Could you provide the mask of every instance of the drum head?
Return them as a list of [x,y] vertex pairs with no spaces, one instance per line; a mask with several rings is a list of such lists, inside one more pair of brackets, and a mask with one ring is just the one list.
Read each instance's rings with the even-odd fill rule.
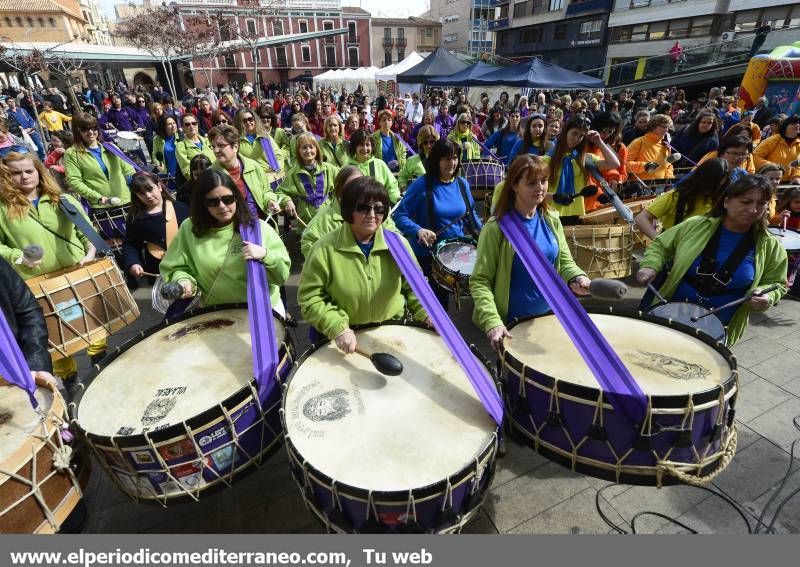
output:
[[[144,338],[114,359],[96,376],[80,399],[76,414],[80,427],[91,434],[107,436],[132,435],[184,421],[214,406],[237,392],[253,378],[251,343],[247,309],[225,309],[200,314],[167,326]],[[276,341],[280,344],[285,338],[284,326],[274,318]]]
[[130,131],[118,131],[116,134],[118,138],[129,140],[137,140],[139,139],[139,135],[137,133]]
[[[27,392],[15,385],[0,386],[0,463],[4,462],[12,454],[35,432],[39,429],[41,418],[31,406]],[[53,392],[43,388],[37,388],[35,396],[42,409],[47,411],[53,406]],[[0,475],[0,481],[4,477]]]
[[[720,320],[716,315],[706,315],[709,311],[709,310],[693,303],[683,302],[669,302],[669,303],[655,307],[648,313],[652,315],[686,324],[703,332],[714,339],[723,342],[726,337],[726,329]],[[705,314],[706,316],[696,321],[691,320],[692,317],[698,317]]]
[[384,325],[356,331],[359,345],[373,352],[388,352],[398,357],[404,365],[403,373],[395,377],[386,377],[378,373],[369,360],[356,354],[345,356],[330,342],[305,355],[289,381],[284,400],[286,432],[299,455],[313,467],[338,482],[362,489],[381,491],[411,490],[442,481],[471,464],[492,441],[496,425],[483,407],[464,373],[437,334],[420,328],[397,325]]
[[769,227],[768,231],[774,235],[787,251],[800,251],[800,233],[788,228],[784,231],[778,227]]
[[[711,346],[692,336],[676,329],[643,320],[606,314],[589,314],[592,320],[625,364],[646,395],[685,395],[718,387],[731,376],[731,367],[724,357]],[[505,340],[504,345],[508,354],[531,368],[556,379],[598,389],[599,384],[554,314],[524,321],[511,328],[513,338]]]
[[471,275],[477,259],[477,247],[475,243],[462,240],[456,240],[452,241],[445,241],[437,248],[437,256],[440,262],[447,268],[453,272],[457,272],[466,275]]

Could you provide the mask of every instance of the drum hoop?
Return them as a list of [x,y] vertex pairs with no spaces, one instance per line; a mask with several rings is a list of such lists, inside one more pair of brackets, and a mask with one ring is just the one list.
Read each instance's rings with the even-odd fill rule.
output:
[[[375,501],[381,499],[406,502],[410,493],[416,499],[425,499],[443,494],[449,480],[453,486],[464,481],[474,470],[476,458],[479,463],[486,461],[495,450],[496,444],[495,439],[499,438],[500,428],[495,425],[494,434],[489,441],[469,464],[449,477],[425,486],[395,491],[380,491],[361,488],[337,481],[324,473],[306,461],[299,450],[295,447],[288,432],[285,417],[285,401],[291,382],[300,366],[317,351],[333,341],[327,339],[320,339],[296,359],[292,368],[284,383],[281,402],[280,417],[287,451],[290,456],[295,455],[304,461],[305,471],[323,485],[329,488],[335,482],[338,492],[366,501],[371,492]],[[376,323],[357,325],[350,327],[355,331],[387,326],[413,327],[431,331],[428,327],[416,321],[395,319]],[[490,362],[474,345],[470,345],[470,349],[487,371],[496,384],[499,380]],[[493,473],[494,461],[490,463]],[[490,471],[484,470],[485,475]]]
[[[85,430],[78,420],[78,409],[83,396],[98,376],[115,360],[141,341],[172,325],[203,314],[232,309],[247,310],[247,304],[241,303],[216,305],[186,312],[175,318],[167,319],[141,332],[115,349],[99,363],[94,365],[82,388],[75,396],[68,406],[70,422],[80,434],[85,435],[88,439],[108,442],[113,438],[114,442],[122,447],[135,447],[147,445],[152,441],[160,443],[175,438],[186,436],[185,425],[207,415],[209,411],[214,411],[220,406],[227,407],[231,404],[236,404],[252,394],[255,381],[254,376],[239,389],[226,398],[186,419],[159,430],[130,435],[110,436],[96,434]],[[282,359],[293,352],[294,344],[287,330],[283,342],[279,348],[279,358]],[[285,325],[285,319],[273,310],[272,315]],[[210,417],[202,423],[211,422]],[[265,413],[270,408],[264,408]]]
[[[34,429],[20,445],[4,459],[0,463],[0,471],[10,471],[17,472],[21,468],[31,462],[32,456],[32,451],[38,453],[59,430],[57,426],[51,424],[49,420],[53,415],[68,423],[67,412],[67,405],[63,397],[57,389],[45,386],[38,387],[51,393],[53,397],[51,405],[46,411],[48,423],[48,435],[44,438],[38,433],[42,424],[37,423]],[[16,387],[12,384],[7,387]]]
[[[640,320],[679,330],[706,344],[723,357],[730,366],[730,375],[718,385],[708,389],[686,394],[656,395],[648,395],[653,409],[665,409],[685,407],[687,401],[691,398],[695,406],[718,400],[721,391],[726,398],[728,393],[735,388],[738,381],[738,368],[735,356],[725,345],[717,342],[709,336],[688,325],[654,316],[642,311],[615,308],[587,307],[586,311],[590,314],[612,315]],[[503,365],[507,364],[519,373],[523,375],[525,379],[533,379],[537,377],[544,377],[546,382],[536,381],[547,387],[553,387],[557,381],[560,392],[588,402],[595,403],[601,390],[595,387],[582,385],[562,379],[557,379],[534,369],[520,361],[501,344],[499,355]],[[529,316],[515,319],[509,323],[508,330],[513,333],[513,328],[518,324],[541,317],[552,316],[552,312],[541,315]]]
[[[698,304],[685,300],[683,301],[669,301],[665,303],[660,303],[651,307],[647,314],[652,314],[657,309],[669,305],[675,305],[686,304],[698,307],[699,308],[710,314],[705,316],[717,320],[723,328],[724,334],[723,340],[727,339],[727,329],[715,312],[713,312],[709,309]],[[667,319],[667,317],[659,316],[663,319]],[[707,335],[709,333],[703,333]]]
[[452,270],[443,263],[439,258],[439,251],[447,244],[455,242],[465,243],[474,245],[474,246],[477,251],[477,241],[469,237],[459,236],[461,237],[453,237],[440,241],[436,246],[433,256],[438,269],[448,275],[452,275],[453,277],[469,279],[471,274],[466,274],[459,271]]

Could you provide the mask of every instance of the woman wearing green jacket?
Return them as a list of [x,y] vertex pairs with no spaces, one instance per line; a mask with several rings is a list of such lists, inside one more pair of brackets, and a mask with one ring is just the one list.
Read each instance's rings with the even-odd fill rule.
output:
[[192,297],[198,292],[202,294],[202,305],[207,306],[229,303],[247,303],[246,260],[260,261],[266,269],[271,303],[276,312],[285,316],[285,310],[279,294],[279,288],[288,278],[290,266],[289,255],[276,231],[264,221],[259,221],[262,239],[262,245],[242,241],[238,226],[251,222],[253,218],[247,203],[231,177],[227,173],[212,168],[201,174],[195,191],[191,217],[182,224],[160,264],[160,274],[166,282],[178,282],[184,289],[184,298]]
[[342,138],[344,132],[342,122],[338,115],[334,114],[325,118],[324,125],[324,137],[318,140],[322,153],[324,161],[340,168],[347,163],[348,159],[347,152],[347,147],[348,143]]
[[382,223],[389,211],[390,202],[385,187],[371,178],[361,177],[345,185],[341,201],[342,215],[345,221],[339,228],[320,239],[304,265],[298,290],[298,299],[303,317],[320,333],[335,341],[337,347],[346,353],[353,353],[358,345],[351,326],[404,318],[407,309],[417,321],[427,321],[427,315],[401,274],[385,242]]
[[74,145],[66,150],[64,157],[64,163],[67,182],[70,187],[89,203],[90,207],[95,209],[113,207],[110,202],[113,197],[119,199],[121,205],[129,203],[131,198],[127,180],[136,172],[130,164],[104,149],[100,142],[97,118],[87,113],[82,113],[73,118],[72,125],[75,140]]
[[[771,197],[771,186],[764,177],[756,175],[742,177],[728,188],[722,197],[707,215],[692,217],[660,234],[647,249],[637,276],[638,282],[645,284],[653,281],[658,273],[671,263],[671,268],[659,291],[664,298],[671,301],[688,301],[706,308],[714,308],[776,283],[777,289],[761,296],[754,295],[741,305],[718,311],[717,315],[727,329],[726,346],[733,346],[744,334],[751,311],[763,311],[775,304],[786,291],[787,254],[781,243],[767,231],[768,207]],[[740,260],[728,266],[728,258],[735,254]]]
[[[24,280],[63,269],[85,264],[94,260],[96,249],[59,208],[59,203],[62,199],[70,203],[83,215],[83,210],[79,203],[71,197],[62,193],[58,185],[45,166],[30,154],[11,152],[0,161],[0,256],[7,261]],[[77,375],[77,363],[72,356],[53,361],[54,373],[67,381]],[[105,353],[107,342],[103,339],[89,345],[87,354],[93,358],[101,358]],[[43,249],[43,256],[37,260],[25,256],[23,250],[34,243]]]
[[391,129],[394,119],[391,111],[387,109],[379,111],[376,118],[380,127],[372,135],[372,147],[373,155],[378,159],[384,161],[392,172],[397,172],[402,168],[406,161],[407,150],[405,145],[398,136]]
[[264,103],[258,107],[256,112],[260,119],[264,132],[270,136],[277,145],[281,153],[284,163],[288,158],[288,154],[290,147],[290,141],[285,129],[279,126],[279,121],[273,108],[268,103]]
[[158,168],[159,172],[169,174],[168,187],[174,192],[177,188],[177,184],[179,168],[178,166],[176,146],[179,140],[177,123],[174,116],[162,115],[156,127],[156,133],[153,138],[152,147],[152,158],[153,162]]
[[365,130],[361,129],[351,134],[350,145],[348,149],[350,159],[349,163],[357,166],[365,176],[371,177],[383,184],[386,189],[389,196],[390,202],[393,205],[399,201],[400,197],[400,192],[397,180],[388,167],[382,160],[375,158],[372,154],[372,140],[369,133]]
[[299,136],[297,146],[296,165],[289,169],[283,182],[278,189],[279,195],[291,198],[295,206],[295,214],[306,226],[316,214],[321,205],[327,202],[332,193],[338,168],[331,163],[322,161],[322,152],[313,134],[307,133]]
[[[254,112],[249,109],[241,109],[236,113],[234,124],[240,135],[238,153],[241,156],[254,161],[263,168],[270,183],[270,189],[275,190],[283,179],[285,174],[285,169],[283,165],[284,157],[282,152],[272,138],[263,129]],[[268,149],[272,156],[266,156],[262,141],[266,141]]]
[[450,140],[457,143],[462,149],[462,153],[461,158],[462,162],[480,160],[481,158],[481,147],[477,140],[472,132],[472,123],[471,116],[466,113],[462,113],[458,118],[455,126],[447,136]]
[[181,125],[183,129],[184,137],[176,143],[176,154],[178,166],[185,180],[191,179],[190,174],[190,161],[196,154],[203,153],[213,162],[215,158],[207,139],[199,134],[198,118],[194,114],[188,113],[181,117]]
[[550,308],[511,245],[501,230],[498,221],[505,215],[516,215],[530,237],[576,294],[588,295],[590,281],[573,260],[557,213],[549,209],[545,200],[548,186],[549,168],[546,162],[539,157],[525,154],[516,158],[509,169],[505,184],[510,190],[504,191],[497,206],[494,217],[487,222],[479,236],[476,263],[470,278],[470,289],[474,303],[473,320],[486,335],[494,349],[498,349],[504,337],[511,337],[505,325],[516,318],[546,313]]
[[404,192],[408,185],[417,178],[426,175],[425,162],[429,154],[432,147],[440,137],[432,125],[423,125],[420,129],[417,135],[417,141],[419,149],[419,153],[406,160],[398,175],[398,183],[400,190]]

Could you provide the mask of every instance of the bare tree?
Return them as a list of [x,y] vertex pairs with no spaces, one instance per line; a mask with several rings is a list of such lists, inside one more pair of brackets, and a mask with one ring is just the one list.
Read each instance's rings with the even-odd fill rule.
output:
[[[244,26],[238,25],[236,32],[236,36],[243,48],[250,52],[253,63],[254,90],[259,104],[261,101],[261,90],[259,81],[258,68],[259,61],[258,54],[259,42],[268,36],[267,24],[276,18],[280,4],[279,0],[243,0],[242,4],[246,9],[246,18]],[[249,26],[250,19],[254,20],[254,27]]]
[[224,17],[221,10],[212,13],[208,12],[203,16],[184,17],[184,22],[187,29],[195,33],[198,39],[193,53],[189,54],[193,62],[199,63],[201,70],[205,76],[208,85],[213,87],[213,77],[218,57],[230,51],[229,39],[236,37],[234,20]]

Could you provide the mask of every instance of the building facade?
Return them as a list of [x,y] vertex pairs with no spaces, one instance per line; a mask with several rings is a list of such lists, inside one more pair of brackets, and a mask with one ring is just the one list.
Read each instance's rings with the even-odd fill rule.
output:
[[495,6],[495,0],[430,0],[430,9],[421,16],[424,18],[439,21],[442,25],[442,38],[441,45],[452,51],[456,51],[479,57],[483,53],[491,53],[493,49],[492,33],[489,28],[489,21],[494,18]]
[[372,32],[372,60],[377,67],[384,67],[402,61],[407,55],[415,51],[420,54],[433,52],[441,43],[442,24],[438,21],[415,17],[407,18],[372,18],[371,22]]
[[80,9],[84,19],[87,22],[86,29],[90,37],[89,43],[100,45],[113,45],[113,43],[109,28],[108,22],[95,0],[79,0]]
[[[254,15],[250,0],[179,0],[172,3],[185,16],[217,15],[253,35],[268,37],[337,29],[348,29],[345,34],[275,47],[259,47],[256,52],[260,84],[278,83],[285,84],[319,74],[328,69],[351,67],[367,67],[372,66],[370,22],[370,13],[355,7],[341,7],[341,0],[284,0],[278,3],[261,0],[264,7],[275,8],[276,14],[270,17]],[[247,50],[218,56],[212,62],[196,60],[191,63],[193,81],[197,87],[207,86],[206,74],[201,72],[205,65],[214,65],[214,83],[253,82],[253,54]],[[222,41],[235,38],[222,36]]]
[[13,42],[63,42],[77,41],[90,42],[91,34],[87,28],[88,22],[83,16],[78,0],[0,0],[0,35]]
[[[800,2],[784,0],[641,0],[615,0],[609,19],[610,36],[606,59],[606,79],[614,84],[645,78],[669,71],[671,65],[679,69],[724,62],[747,54],[752,44],[755,30],[766,23],[773,29],[760,51],[768,51],[776,46],[795,42],[800,36]],[[677,42],[681,43],[682,55],[680,63],[668,55]]]
[[609,15],[614,0],[496,0],[497,8],[496,18],[488,23],[495,36],[495,55],[514,60],[521,60],[534,56],[542,57],[546,61],[572,70],[601,76],[605,61],[605,52],[609,36],[607,29]]

